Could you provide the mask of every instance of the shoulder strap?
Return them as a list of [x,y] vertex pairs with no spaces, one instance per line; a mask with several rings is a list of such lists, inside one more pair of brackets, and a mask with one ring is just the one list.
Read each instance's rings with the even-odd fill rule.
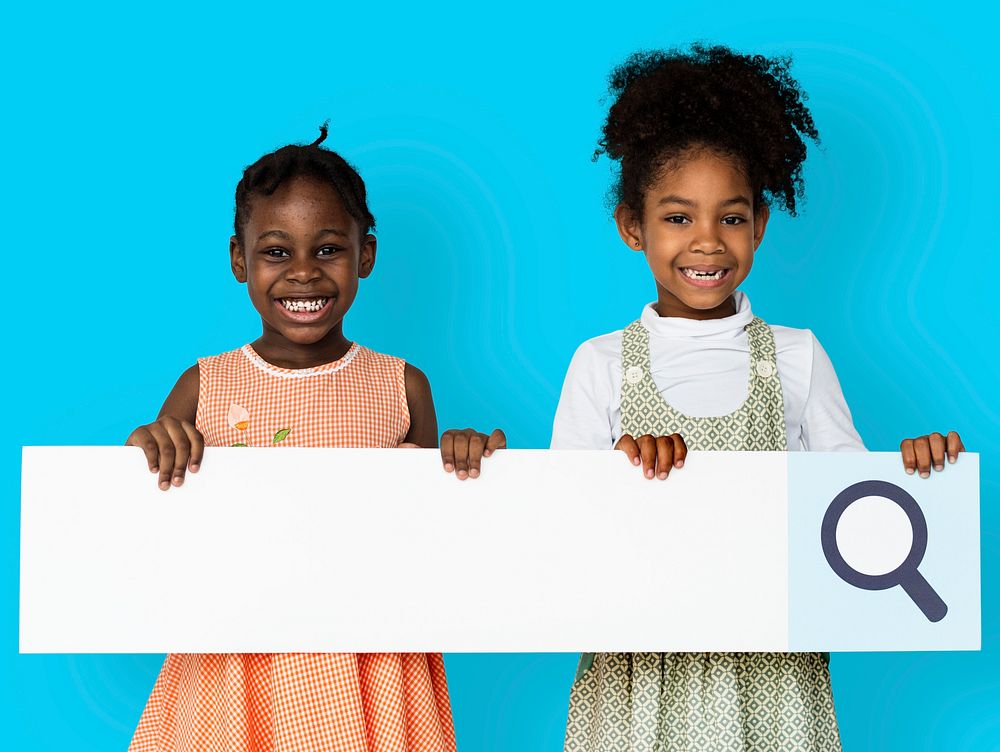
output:
[[746,449],[778,451],[787,451],[787,434],[785,424],[784,405],[780,377],[777,365],[776,346],[772,329],[761,319],[756,316],[746,328],[750,350],[750,369],[749,390],[745,407],[749,424],[748,439],[752,445]]

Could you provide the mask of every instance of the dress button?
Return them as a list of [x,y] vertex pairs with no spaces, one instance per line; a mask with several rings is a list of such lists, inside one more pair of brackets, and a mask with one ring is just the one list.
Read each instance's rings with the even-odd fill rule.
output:
[[625,379],[628,384],[633,385],[638,384],[642,379],[644,372],[642,368],[638,366],[631,366],[625,370]]
[[766,378],[771,377],[774,373],[775,369],[772,363],[765,361],[761,361],[756,363],[756,371],[759,376]]

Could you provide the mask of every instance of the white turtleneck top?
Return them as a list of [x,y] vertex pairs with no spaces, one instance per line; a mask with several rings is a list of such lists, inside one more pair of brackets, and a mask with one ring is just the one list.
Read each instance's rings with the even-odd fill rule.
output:
[[[693,417],[723,416],[735,411],[746,398],[750,363],[749,343],[744,327],[754,319],[748,299],[742,292],[735,293],[737,312],[731,317],[705,321],[659,316],[651,303],[642,310],[641,323],[649,332],[650,367],[653,380],[666,401],[680,412]],[[855,428],[831,362],[811,331],[772,325],[777,353],[777,364],[782,390],[789,451],[864,451],[864,446]],[[551,449],[612,449],[622,434],[620,407],[622,373],[621,360],[622,330],[587,340],[576,351],[567,372],[555,418],[551,443]]]

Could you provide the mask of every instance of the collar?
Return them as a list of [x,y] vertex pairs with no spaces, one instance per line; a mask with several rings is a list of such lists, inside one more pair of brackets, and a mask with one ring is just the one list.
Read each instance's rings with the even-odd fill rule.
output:
[[649,332],[651,336],[670,339],[698,339],[702,340],[729,339],[744,336],[746,327],[754,318],[748,297],[740,290],[734,293],[736,311],[734,315],[718,319],[700,320],[677,317],[660,317],[654,307],[654,303],[646,304],[641,315],[641,323]]

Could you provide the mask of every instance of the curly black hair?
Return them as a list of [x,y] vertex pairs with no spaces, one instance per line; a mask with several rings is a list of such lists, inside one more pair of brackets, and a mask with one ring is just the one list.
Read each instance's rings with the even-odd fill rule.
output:
[[263,156],[246,168],[236,188],[234,230],[237,238],[242,246],[242,232],[249,218],[252,196],[257,195],[270,196],[284,183],[296,177],[312,177],[327,183],[337,192],[347,213],[358,222],[362,237],[375,229],[375,219],[367,206],[366,187],[357,170],[338,154],[321,146],[328,134],[329,122],[320,125],[320,137],[310,145],[287,145]]
[[611,193],[615,203],[624,203],[641,218],[644,194],[669,163],[695,147],[706,147],[735,158],[748,177],[756,205],[775,204],[796,215],[796,199],[803,196],[802,165],[807,154],[803,135],[819,144],[819,136],[806,104],[807,95],[789,73],[791,58],[740,54],[728,48],[695,43],[687,50],[636,52],[610,73],[609,88],[613,99],[594,158],[604,154],[621,163],[618,180]]

